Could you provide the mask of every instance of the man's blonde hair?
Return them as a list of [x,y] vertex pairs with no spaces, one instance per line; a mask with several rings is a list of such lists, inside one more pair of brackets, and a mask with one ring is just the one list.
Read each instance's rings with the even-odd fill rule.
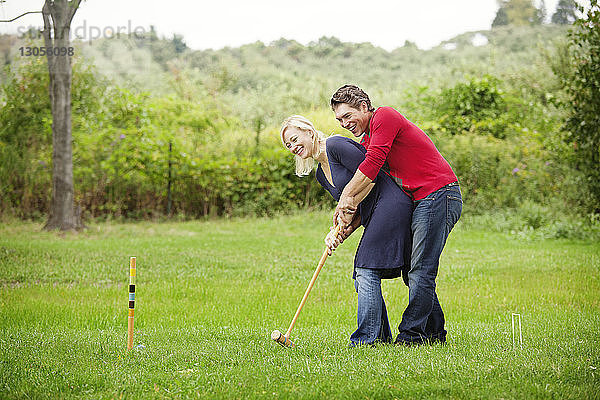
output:
[[[284,133],[289,127],[293,127],[309,133],[313,139],[313,152],[315,157],[320,155],[320,148],[319,143],[325,141],[326,137],[322,132],[318,131],[308,119],[300,115],[292,115],[284,120],[280,132],[280,137],[284,146],[285,146],[284,137]],[[305,176],[310,174],[315,165],[315,161],[313,157],[308,157],[304,159],[295,154],[295,172],[297,176]]]

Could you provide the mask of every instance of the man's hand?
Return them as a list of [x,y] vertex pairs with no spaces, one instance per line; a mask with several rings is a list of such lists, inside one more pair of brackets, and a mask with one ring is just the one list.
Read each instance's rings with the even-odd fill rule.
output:
[[352,222],[346,227],[340,231],[341,242],[342,242],[346,239],[360,226],[361,222],[361,217],[359,213],[355,213]]
[[342,227],[346,227],[351,224],[352,221],[357,210],[357,206],[353,205],[350,198],[346,197],[347,198],[342,198],[336,207],[333,217],[333,224],[341,223]]

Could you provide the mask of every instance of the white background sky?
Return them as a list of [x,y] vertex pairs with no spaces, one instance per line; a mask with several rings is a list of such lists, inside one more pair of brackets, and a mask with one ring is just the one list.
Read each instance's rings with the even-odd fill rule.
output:
[[[296,40],[305,45],[323,36],[335,36],[343,41],[356,42],[369,42],[389,50],[402,46],[406,39],[415,42],[420,48],[427,49],[464,32],[490,29],[498,7],[496,0],[351,0],[341,1],[319,0],[288,1],[280,0],[216,0],[208,1],[174,0],[84,0],[73,21],[72,28],[90,35],[90,29],[102,30],[108,27],[131,26],[131,30],[139,26],[147,30],[150,25],[154,25],[159,35],[171,37],[174,33],[182,35],[188,46],[194,49],[217,49],[227,46],[235,47],[260,40],[267,43],[282,37]],[[40,10],[45,0],[4,0],[0,5],[0,19],[10,19],[26,11]],[[29,26],[41,27],[43,23],[40,14],[29,15],[11,23],[0,23],[0,33],[14,33]],[[554,12],[558,0],[545,0],[549,16]]]

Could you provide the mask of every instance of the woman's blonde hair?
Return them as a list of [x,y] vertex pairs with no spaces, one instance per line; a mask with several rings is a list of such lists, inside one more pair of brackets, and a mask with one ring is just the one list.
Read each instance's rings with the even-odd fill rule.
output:
[[[284,137],[284,133],[289,127],[293,127],[309,133],[313,139],[313,156],[317,157],[321,152],[319,143],[325,141],[326,137],[322,132],[318,131],[308,119],[300,115],[293,115],[284,120],[280,132],[280,137],[284,146],[285,146]],[[296,155],[295,158],[295,172],[297,176],[306,176],[313,170],[315,163],[314,157],[308,157],[304,159]]]

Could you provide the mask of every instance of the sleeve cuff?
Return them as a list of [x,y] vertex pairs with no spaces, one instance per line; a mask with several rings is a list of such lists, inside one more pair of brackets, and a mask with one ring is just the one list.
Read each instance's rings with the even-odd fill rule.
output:
[[368,178],[372,181],[374,181],[379,171],[371,164],[368,164],[365,159],[359,166],[358,169]]

